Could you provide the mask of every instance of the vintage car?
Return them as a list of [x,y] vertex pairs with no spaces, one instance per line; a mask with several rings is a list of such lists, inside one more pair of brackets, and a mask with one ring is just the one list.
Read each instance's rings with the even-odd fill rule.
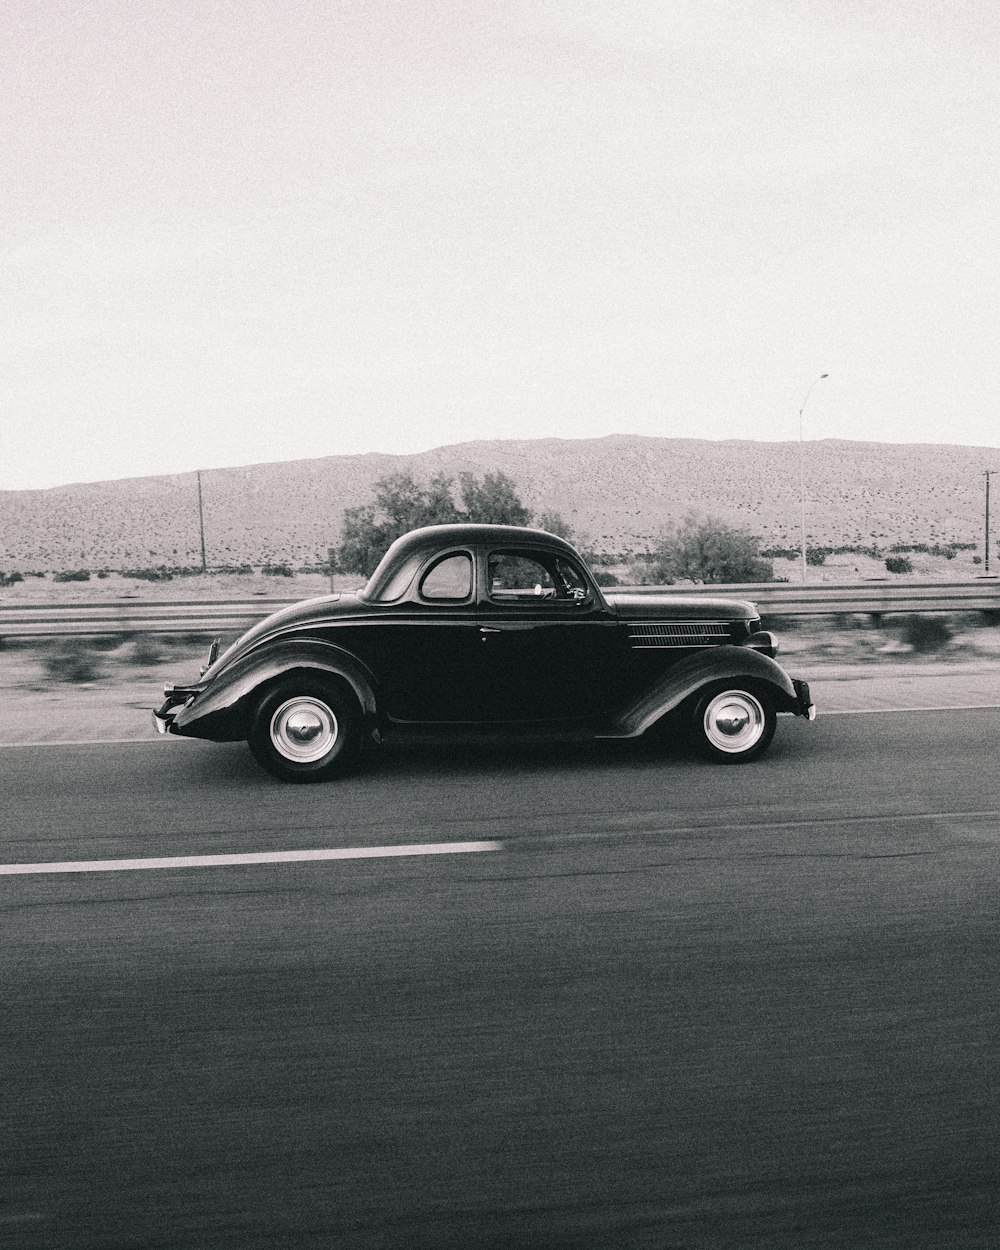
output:
[[334,777],[354,765],[366,747],[397,730],[577,731],[604,738],[634,738],[665,726],[688,733],[706,756],[723,763],[744,763],[763,753],[773,737],[778,712],[814,718],[807,683],[790,678],[774,659],[776,645],[751,603],[670,592],[634,594],[604,592],[571,544],[544,531],[509,526],[458,523],[414,530],[393,543],[362,590],[313,598],[283,609],[256,624],[219,655],[216,641],[198,681],[165,687],[165,701],[153,715],[158,731],[217,740],[246,740],[259,763],[279,779],[308,783]]

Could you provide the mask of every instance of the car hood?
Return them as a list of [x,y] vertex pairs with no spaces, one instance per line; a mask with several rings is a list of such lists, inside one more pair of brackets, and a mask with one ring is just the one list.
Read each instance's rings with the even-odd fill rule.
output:
[[665,592],[645,594],[633,593],[611,593],[604,591],[605,599],[618,616],[631,621],[656,620],[744,620],[757,618],[759,614],[754,604],[749,601]]

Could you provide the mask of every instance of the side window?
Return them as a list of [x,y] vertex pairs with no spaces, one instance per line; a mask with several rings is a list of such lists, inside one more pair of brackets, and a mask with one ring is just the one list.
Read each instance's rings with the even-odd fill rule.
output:
[[515,552],[495,552],[490,554],[488,561],[489,596],[499,602],[537,602],[541,600],[554,599],[559,595],[559,589],[551,571],[535,557]]
[[440,561],[432,567],[422,580],[419,592],[423,598],[431,600],[466,600],[472,591],[472,565],[470,556],[465,553],[457,553]]
[[587,598],[590,592],[584,577],[578,568],[568,560],[560,557],[556,562],[557,574],[567,597],[578,602]]

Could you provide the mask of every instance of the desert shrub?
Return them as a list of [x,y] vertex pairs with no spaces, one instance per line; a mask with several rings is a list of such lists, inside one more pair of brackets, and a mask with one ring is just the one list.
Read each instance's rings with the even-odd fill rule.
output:
[[25,581],[21,572],[13,571],[9,574],[0,573],[0,587],[4,587],[11,586],[17,583]]
[[599,569],[594,572],[594,579],[599,586],[610,587],[620,585],[620,579],[614,574],[604,569]]
[[50,678],[55,681],[71,683],[91,682],[102,675],[102,666],[97,653],[93,650],[90,639],[81,637],[72,637],[63,640],[55,647],[46,651],[43,656],[43,667]]
[[290,566],[285,563],[267,563],[262,566],[261,571],[263,575],[268,576],[293,577],[293,572]]
[[957,550],[962,548],[963,544],[940,544],[936,543],[932,545],[926,543],[904,544],[892,544],[888,551],[894,554],[928,554],[950,560],[954,558]]
[[876,559],[882,558],[883,552],[881,548],[876,544],[872,545],[854,544],[850,545],[841,545],[833,548],[830,554],[835,554],[839,555],[846,554],[861,555]]
[[888,572],[896,574],[902,574],[911,573],[913,570],[912,562],[906,556],[890,556],[885,559],[885,566]]
[[808,546],[806,553],[806,559],[807,565],[814,566],[821,566],[825,564],[826,556],[832,552],[829,548]]
[[676,579],[658,576],[654,572],[651,564],[644,560],[638,558],[636,562],[629,566],[626,579],[627,584],[639,586],[646,585],[673,585]]
[[802,628],[803,618],[766,612],[762,617],[762,629],[786,635]]
[[917,615],[908,618],[903,630],[903,638],[917,653],[926,654],[936,652],[946,645],[952,638],[952,631],[947,621],[943,617]]
[[89,640],[89,645],[94,651],[106,653],[116,651],[122,644],[125,638],[120,634],[104,634],[106,635],[91,636]]
[[227,574],[252,575],[254,571],[253,565],[248,564],[242,564],[238,565],[225,565],[217,566],[214,570],[215,572]]
[[55,573],[53,580],[56,582],[84,582],[90,580],[90,573],[89,569],[79,569],[77,570],[65,570]]
[[191,631],[180,633],[161,635],[164,642],[171,646],[190,648],[203,646],[207,649],[214,634],[204,631]]
[[173,579],[173,572],[164,565],[146,567],[121,569],[120,574],[124,577],[152,582],[165,582]]
[[774,546],[765,549],[760,552],[761,557],[767,559],[795,559],[800,557],[801,553],[800,549]]
[[702,517],[690,512],[683,521],[666,532],[660,540],[650,567],[650,581],[668,584],[681,580],[703,583],[769,582],[774,580],[773,566],[769,560],[761,558],[757,538],[748,532],[711,517]]
[[155,635],[141,634],[133,641],[131,649],[131,659],[134,664],[145,667],[161,663],[164,658],[164,650],[159,640]]

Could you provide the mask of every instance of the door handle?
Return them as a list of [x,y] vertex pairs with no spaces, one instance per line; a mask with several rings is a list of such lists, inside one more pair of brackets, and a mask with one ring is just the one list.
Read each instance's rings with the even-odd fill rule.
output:
[[498,634],[502,632],[499,628],[482,626],[479,631],[481,635]]

